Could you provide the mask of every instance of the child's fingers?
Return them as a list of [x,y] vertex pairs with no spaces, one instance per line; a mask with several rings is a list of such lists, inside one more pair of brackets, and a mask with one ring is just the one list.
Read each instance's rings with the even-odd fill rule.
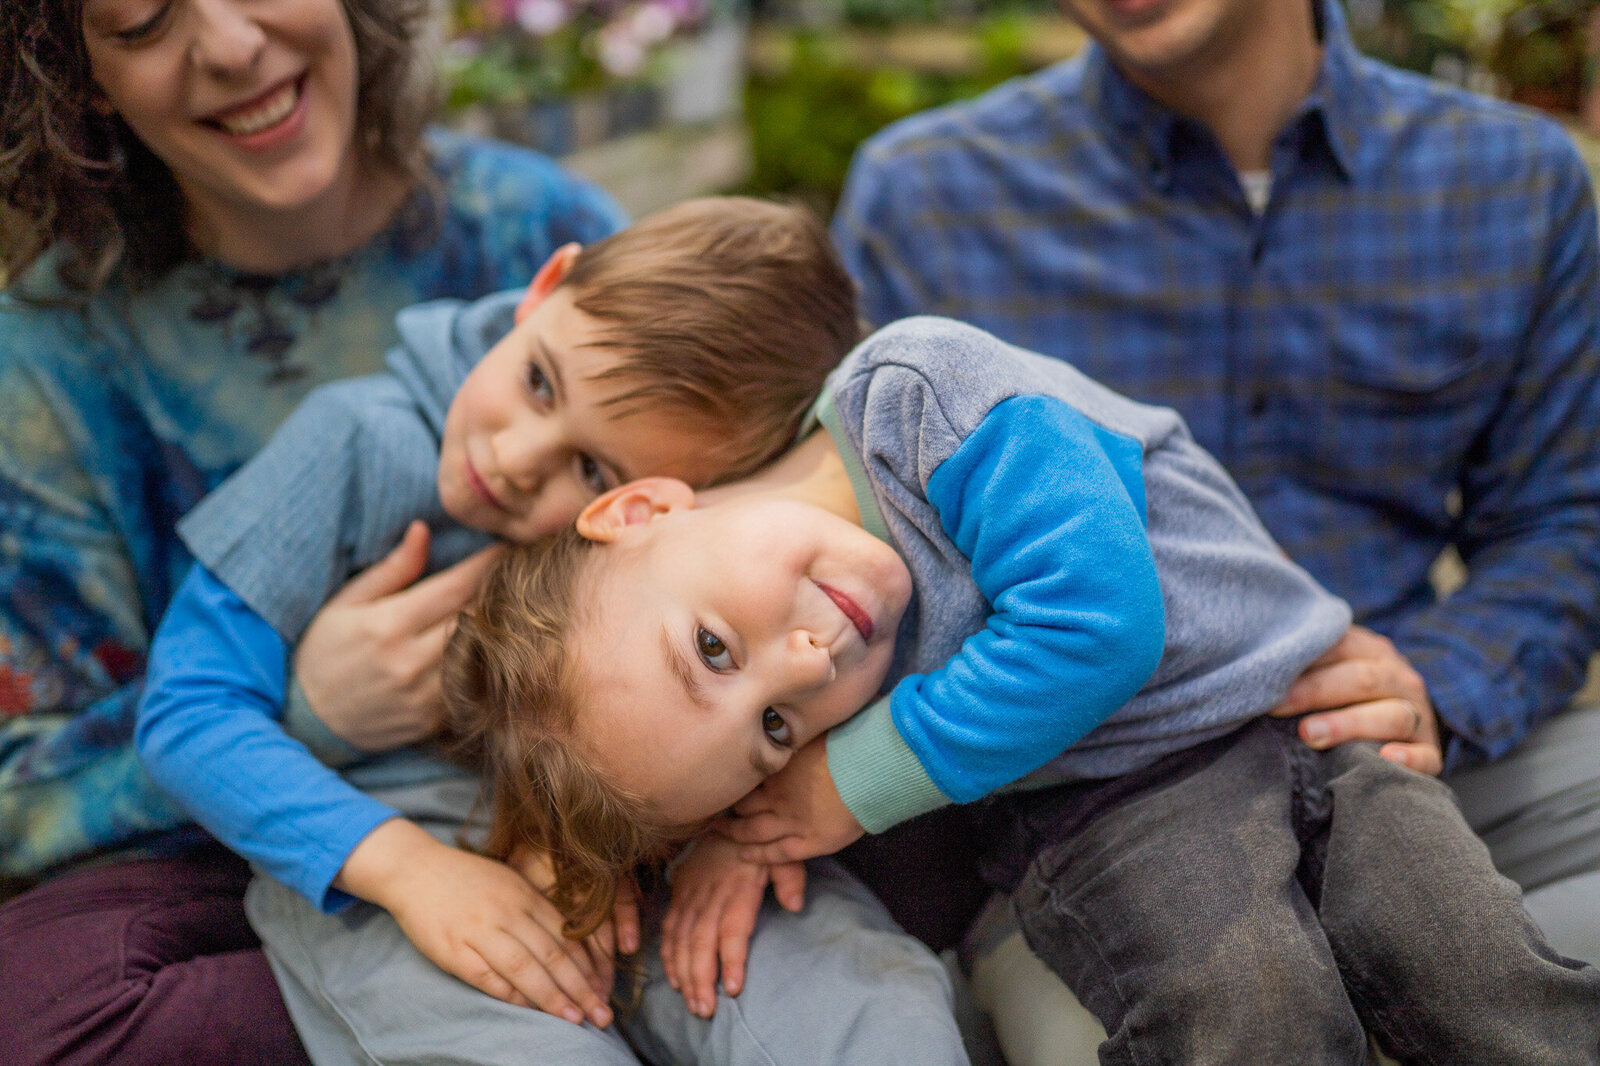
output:
[[1396,742],[1383,745],[1379,750],[1380,756],[1421,773],[1437,777],[1442,771],[1442,753],[1438,746],[1427,742],[1417,743],[1405,743]]
[[615,935],[611,922],[605,922],[581,942],[596,976],[596,990],[603,998],[608,997],[614,979],[615,953]]
[[639,950],[641,934],[641,928],[637,895],[631,882],[625,880],[619,888],[613,911],[613,920],[615,928],[616,946],[622,953],[631,955]]
[[534,1006],[513,985],[498,974],[478,952],[468,949],[471,964],[457,971],[457,975],[479,990],[492,997],[514,1005],[528,1007]]
[[453,626],[454,618],[467,604],[488,568],[503,549],[500,545],[491,545],[411,585],[396,597],[396,602],[414,630],[422,630],[443,623]]
[[688,966],[689,1003],[691,1012],[702,1018],[710,1018],[714,1014],[719,964],[719,924],[713,911],[700,915],[688,940],[690,956]]
[[804,908],[806,876],[806,868],[803,862],[775,864],[768,870],[775,897],[783,908],[792,912],[798,912]]
[[740,846],[739,857],[745,862],[758,865],[773,866],[799,861],[810,856],[805,851],[803,841],[797,837],[786,837],[775,842],[744,845]]
[[703,1016],[704,1005],[696,985],[696,969],[695,944],[698,931],[704,921],[704,912],[696,908],[686,910],[679,924],[672,946],[672,967],[676,976],[678,989],[682,995],[691,1013],[697,1016]]
[[583,950],[559,937],[553,937],[529,915],[522,920],[508,922],[507,936],[494,938],[493,943],[480,946],[479,950],[495,970],[537,1006],[549,1013],[557,1014],[576,1024],[587,1018],[602,1027],[611,1024],[610,1010],[595,989],[595,979]]
[[690,978],[692,953],[691,938],[698,921],[702,908],[697,896],[686,897],[682,894],[675,893],[667,918],[663,923],[662,954],[670,985],[684,995],[686,1003],[689,999],[688,983]]
[[719,832],[739,844],[750,845],[772,843],[788,835],[790,830],[786,822],[774,813],[759,813],[728,820],[725,824],[719,825]]
[[665,975],[670,986],[675,989],[681,988],[676,968],[676,953],[678,929],[681,919],[681,912],[675,898],[662,920],[660,951]]
[[750,931],[726,929],[719,939],[719,949],[722,984],[728,995],[737,996],[742,991],[750,937]]
[[[754,890],[737,893],[727,901],[718,927],[717,949],[720,960],[722,985],[730,996],[736,996],[742,991],[750,938],[753,934],[765,893],[766,878],[750,887]],[[713,993],[715,976],[713,973]]]

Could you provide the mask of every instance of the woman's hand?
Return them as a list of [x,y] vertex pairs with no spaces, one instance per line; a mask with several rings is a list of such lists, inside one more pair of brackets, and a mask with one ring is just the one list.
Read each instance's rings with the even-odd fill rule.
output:
[[390,554],[350,580],[322,607],[304,634],[294,655],[294,672],[312,710],[336,736],[365,751],[386,750],[419,741],[437,731],[443,714],[439,665],[445,643],[498,548],[490,547],[420,581],[426,568],[430,536],[425,524],[416,520]]

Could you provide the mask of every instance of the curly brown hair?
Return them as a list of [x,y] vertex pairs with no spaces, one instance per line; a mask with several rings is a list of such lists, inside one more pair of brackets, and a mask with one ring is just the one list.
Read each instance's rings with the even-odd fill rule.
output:
[[[81,25],[83,0],[6,0],[0,7],[0,103],[0,275],[13,282],[48,249],[61,245],[60,280],[77,293],[92,293],[122,266],[138,281],[156,278],[191,254],[183,223],[182,197],[171,173],[115,113],[106,113],[93,80]],[[354,35],[358,72],[356,127],[368,162],[420,179],[426,170],[421,134],[437,97],[431,76],[419,61],[418,41],[426,40],[431,0],[340,0]]]
[[610,915],[620,884],[642,863],[662,858],[700,826],[675,826],[656,816],[644,800],[615,783],[575,742],[575,728],[582,701],[580,664],[572,657],[569,636],[584,617],[585,572],[595,558],[594,545],[570,527],[558,534],[508,549],[491,568],[449,642],[442,662],[447,729],[455,754],[490,780],[490,830],[482,852],[503,861],[522,845],[548,854],[557,879],[550,898],[564,914],[568,936],[584,937]]

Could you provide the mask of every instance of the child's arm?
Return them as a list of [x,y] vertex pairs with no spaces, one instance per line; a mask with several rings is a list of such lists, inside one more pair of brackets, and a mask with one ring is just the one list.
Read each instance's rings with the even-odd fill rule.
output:
[[196,566],[180,588],[156,636],[135,739],[150,774],[220,840],[326,910],[338,909],[355,895],[391,909],[421,951],[442,968],[492,995],[538,1006],[554,1014],[607,1017],[596,971],[581,946],[560,936],[561,916],[521,876],[504,865],[449,847],[344,781],[283,732],[279,724],[285,685],[286,648],[275,630],[201,567]]
[[[753,861],[787,861],[829,853],[865,831],[876,832],[949,802],[971,802],[1028,774],[1088,733],[1136,693],[1155,670],[1165,646],[1161,589],[1143,521],[1142,451],[1138,442],[1106,433],[1060,400],[1028,394],[997,404],[926,478],[925,493],[952,544],[970,561],[972,578],[992,608],[987,624],[938,670],[904,677],[887,696],[828,734],[825,774],[801,775],[806,764],[796,756],[781,777],[787,798],[781,806],[771,800],[778,786],[751,796],[725,830],[741,843],[773,845],[746,853]],[[923,404],[923,425],[908,430],[928,438],[952,435],[935,403]],[[825,812],[828,824],[811,824],[813,812]]]
[[668,982],[683,995],[691,1013],[709,1019],[714,1013],[719,972],[726,994],[736,997],[742,989],[749,944],[769,881],[780,906],[797,913],[804,905],[805,867],[799,863],[768,865],[747,862],[739,857],[737,844],[709,830],[694,840],[688,853],[673,867],[671,902],[663,921],[661,953]]

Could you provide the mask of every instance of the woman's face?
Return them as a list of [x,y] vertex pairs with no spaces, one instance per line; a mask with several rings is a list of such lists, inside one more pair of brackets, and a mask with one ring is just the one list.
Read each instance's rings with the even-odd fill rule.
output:
[[172,172],[190,208],[201,220],[223,225],[231,218],[306,209],[318,204],[353,177],[357,160],[354,132],[358,75],[354,39],[340,0],[85,0],[81,25],[94,80],[110,107]]

